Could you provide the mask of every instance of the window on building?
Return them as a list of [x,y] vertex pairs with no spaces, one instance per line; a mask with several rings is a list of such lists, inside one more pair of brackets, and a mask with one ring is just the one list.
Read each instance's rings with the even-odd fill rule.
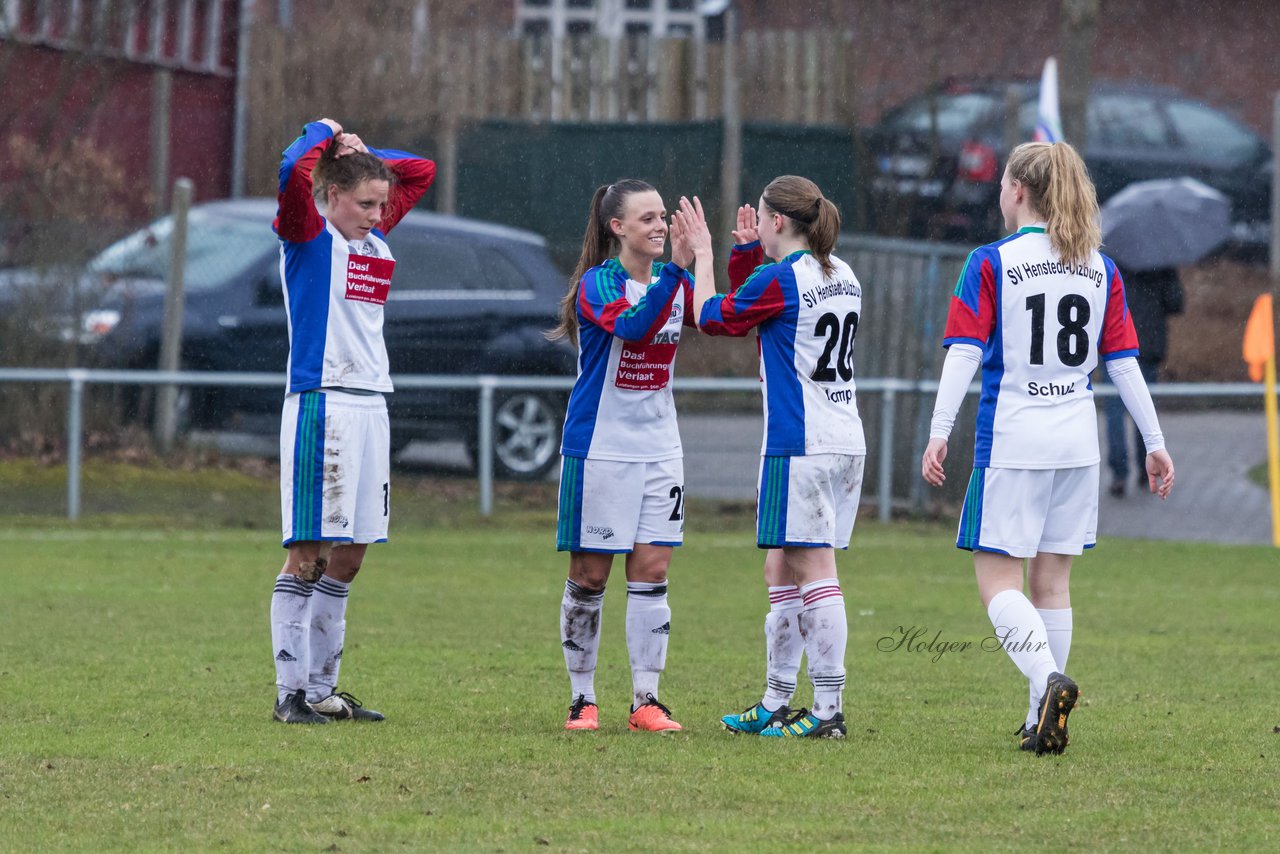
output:
[[556,37],[587,33],[594,33],[616,41],[637,34],[705,39],[706,28],[704,19],[698,14],[696,0],[516,0],[516,29],[523,34],[544,34]]

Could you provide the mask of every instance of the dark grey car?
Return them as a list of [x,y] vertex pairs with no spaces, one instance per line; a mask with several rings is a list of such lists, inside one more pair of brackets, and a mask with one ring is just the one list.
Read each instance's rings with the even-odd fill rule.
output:
[[[542,238],[530,232],[453,217],[412,211],[387,238],[398,264],[385,312],[384,332],[393,377],[404,374],[572,376],[576,356],[567,344],[548,342],[542,333],[554,325],[567,280],[552,264]],[[182,368],[194,370],[284,372],[288,355],[288,336],[279,269],[278,242],[270,228],[276,207],[274,198],[209,202],[190,211]],[[172,225],[166,217],[112,245],[94,259],[80,278],[82,364],[101,367],[154,368],[157,361]],[[502,478],[531,479],[543,477],[557,461],[566,392],[500,391],[495,402],[495,473]],[[462,438],[475,454],[478,396],[474,390],[404,389],[388,396],[394,450],[416,439]],[[270,432],[278,429],[283,388],[192,388],[189,417],[194,425]]]
[[[872,159],[871,206],[878,231],[982,242],[997,238],[1001,232],[998,205],[999,182],[1006,157],[1007,94],[1012,87],[1020,107],[1016,120],[1018,141],[1030,140],[1036,122],[1038,90],[1036,82],[953,81],[912,99],[893,110],[866,133],[866,144]],[[1269,239],[1272,153],[1265,141],[1231,117],[1169,88],[1098,82],[1090,91],[1085,159],[1102,202],[1134,181],[1189,175],[1225,193],[1233,203],[1233,243],[1246,250],[1263,252]]]

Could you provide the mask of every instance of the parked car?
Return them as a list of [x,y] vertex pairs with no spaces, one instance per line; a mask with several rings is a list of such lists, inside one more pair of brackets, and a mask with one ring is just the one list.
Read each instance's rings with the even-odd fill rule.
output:
[[[384,332],[393,380],[402,374],[571,376],[575,371],[575,353],[565,342],[548,342],[542,332],[554,326],[566,280],[549,259],[544,240],[530,232],[458,218],[412,211],[387,239],[398,262],[385,313]],[[270,228],[276,207],[275,199],[222,200],[196,206],[189,212],[182,367],[188,370],[281,372],[281,389],[204,387],[191,389],[188,417],[193,425],[277,432],[289,343],[280,277],[278,242]],[[84,364],[102,367],[155,368],[158,357],[165,287],[170,264],[172,220],[166,217],[108,247],[94,258],[79,278],[79,330],[63,332],[80,336]],[[540,479],[556,464],[567,392],[500,390],[495,401],[495,474],[512,479]],[[474,390],[402,389],[388,396],[393,451],[416,439],[462,438],[474,455],[477,443],[478,394]]]
[[[1026,81],[952,81],[909,100],[889,113],[865,134],[866,146],[875,166],[869,190],[877,230],[981,243],[996,238],[1003,231],[998,208],[999,183],[1007,155],[1008,93],[1012,87],[1018,105],[1017,140],[1031,140],[1037,115],[1038,83]],[[1133,181],[1188,175],[1222,191],[1233,201],[1233,242],[1243,249],[1264,252],[1269,240],[1272,152],[1264,140],[1234,119],[1170,88],[1099,82],[1091,88],[1087,113],[1087,142],[1083,154],[1102,202]]]

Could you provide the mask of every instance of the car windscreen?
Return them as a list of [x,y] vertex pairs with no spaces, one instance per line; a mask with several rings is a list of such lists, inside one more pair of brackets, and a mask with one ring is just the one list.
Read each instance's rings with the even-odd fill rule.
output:
[[969,92],[956,94],[943,94],[922,97],[905,105],[886,118],[885,125],[890,130],[902,132],[929,133],[933,125],[933,110],[936,103],[936,117],[938,133],[943,136],[955,136],[965,134],[978,122],[983,119],[993,110],[997,103],[996,97],[989,92]]
[[1213,162],[1240,163],[1256,156],[1261,146],[1257,137],[1230,118],[1216,111],[1193,102],[1179,100],[1168,103],[1167,110],[1176,132],[1185,149],[1199,160]]
[[530,300],[534,295],[530,280],[502,249],[467,235],[428,232],[423,230],[404,230],[393,235],[388,241],[397,261],[395,285],[389,299]]
[[[239,221],[210,215],[206,212],[193,209],[188,218],[187,253],[184,275],[185,289],[190,292],[214,288],[241,275],[262,261],[263,256],[275,250],[279,243],[268,224],[254,220]],[[89,271],[121,279],[168,279],[172,250],[173,219],[166,217],[108,247],[90,262]]]

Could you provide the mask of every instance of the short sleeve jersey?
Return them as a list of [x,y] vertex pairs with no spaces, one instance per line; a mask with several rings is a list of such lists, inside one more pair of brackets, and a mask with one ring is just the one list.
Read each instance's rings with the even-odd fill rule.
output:
[[651,283],[633,281],[616,258],[587,271],[580,282],[578,301],[579,342],[578,375],[568,404],[561,451],[565,456],[614,461],[649,462],[681,458],[682,450],[671,386],[675,357],[683,326],[693,325],[691,276],[677,264],[653,265]]
[[1138,340],[1126,305],[1123,282],[1113,261],[1095,250],[1084,265],[1064,264],[1056,255],[1042,226],[1028,226],[1008,238],[973,250],[966,262],[952,297],[943,344],[968,343],[982,348],[981,386],[974,455],[974,467],[1030,469],[1073,468],[1100,462],[1094,395],[1089,378],[1100,356],[1105,360],[1138,355]]
[[[732,293],[714,296],[703,305],[700,327],[709,334],[740,336],[755,328],[758,332],[765,425],[762,455],[797,456],[822,453],[865,454],[866,444],[855,393],[853,348],[861,312],[862,287],[847,264],[832,255],[833,272],[827,274],[809,251],[797,251],[774,263],[759,266]],[[735,286],[743,269],[764,259],[759,242],[735,248],[730,261],[730,283]]]
[[383,337],[383,312],[390,290],[395,261],[384,237],[421,197],[434,179],[435,166],[432,161],[401,151],[369,149],[370,153],[382,159],[396,176],[380,226],[362,240],[348,241],[316,208],[312,196],[311,171],[324,149],[333,142],[331,128],[319,122],[306,125],[303,134],[285,150],[280,169],[279,207],[274,226],[282,247],[280,264],[290,340],[286,391],[293,393],[324,387],[360,389],[379,392],[392,392],[387,353]]

